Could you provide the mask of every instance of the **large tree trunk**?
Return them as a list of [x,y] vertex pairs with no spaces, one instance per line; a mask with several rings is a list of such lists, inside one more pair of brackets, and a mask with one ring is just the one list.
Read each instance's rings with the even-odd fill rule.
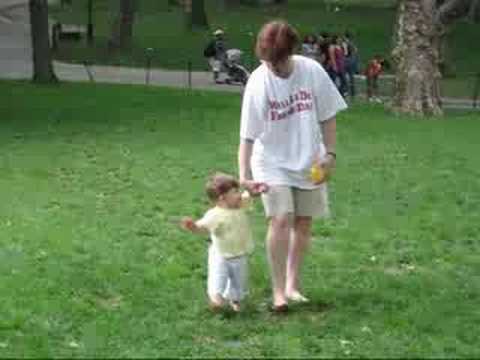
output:
[[31,27],[31,32],[33,55],[33,82],[50,83],[58,81],[53,71],[52,60],[49,38],[48,11],[48,5],[47,0],[29,0],[29,7]]
[[119,0],[119,9],[118,14],[114,21],[112,32],[112,35],[110,43],[112,47],[124,49],[130,48],[132,44],[133,32],[134,17],[136,8],[135,4],[135,0]]
[[204,0],[183,0],[184,9],[185,13],[187,29],[191,30],[208,28],[208,22],[205,10]]
[[440,91],[440,83],[441,75],[439,69],[440,59],[441,31],[437,26],[434,19],[435,9],[435,0],[402,0],[400,4],[396,33],[396,46],[391,54],[396,65],[396,74],[394,88],[393,108],[397,112],[423,116],[442,115]]
[[479,21],[480,21],[480,0],[472,0],[472,1],[469,12],[468,18],[471,23],[475,23]]

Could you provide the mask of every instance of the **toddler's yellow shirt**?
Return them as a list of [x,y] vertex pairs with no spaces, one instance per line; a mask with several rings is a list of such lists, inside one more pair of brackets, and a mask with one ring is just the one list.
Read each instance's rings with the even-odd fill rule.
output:
[[228,258],[245,255],[253,251],[254,246],[252,233],[248,216],[244,208],[234,209],[223,208],[216,206],[206,212],[202,219],[198,220],[195,225],[207,228],[210,233],[213,245],[223,257]]

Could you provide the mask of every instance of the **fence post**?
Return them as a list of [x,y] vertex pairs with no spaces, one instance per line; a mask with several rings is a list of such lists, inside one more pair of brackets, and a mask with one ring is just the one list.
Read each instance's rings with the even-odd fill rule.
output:
[[188,60],[187,64],[188,78],[188,89],[191,90],[192,88],[192,64],[191,60]]
[[473,108],[476,108],[477,106],[477,102],[480,91],[480,71],[476,76],[476,81],[474,86],[473,101]]
[[55,22],[52,27],[51,30],[51,46],[52,50],[56,51],[58,49],[60,33],[61,29],[61,25],[59,22]]
[[88,0],[87,9],[88,16],[87,27],[87,41],[88,45],[92,45],[94,36],[93,31],[93,0]]
[[87,73],[90,82],[94,82],[94,78],[89,65],[91,65],[88,61],[84,61],[83,63]]
[[150,76],[151,62],[152,58],[153,48],[147,48],[146,51],[146,59],[147,57],[146,66],[146,77],[145,81],[148,86],[150,82]]

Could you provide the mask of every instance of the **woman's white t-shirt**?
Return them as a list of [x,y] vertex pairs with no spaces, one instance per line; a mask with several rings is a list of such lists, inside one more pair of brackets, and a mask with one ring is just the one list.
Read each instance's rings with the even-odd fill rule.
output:
[[273,185],[286,185],[306,189],[318,188],[308,178],[309,170],[316,156],[323,155],[325,151],[321,129],[319,123],[335,116],[337,112],[348,107],[325,70],[316,61],[300,55],[293,55],[293,70],[288,78],[282,78],[274,74],[265,63],[261,64],[251,75],[245,89],[242,108],[240,138],[254,141],[251,163],[252,172],[254,180]]

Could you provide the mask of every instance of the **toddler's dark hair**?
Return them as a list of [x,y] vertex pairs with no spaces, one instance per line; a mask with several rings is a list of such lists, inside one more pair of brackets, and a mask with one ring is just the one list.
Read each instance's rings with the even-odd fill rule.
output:
[[227,193],[233,188],[238,189],[239,187],[239,183],[233,176],[223,173],[217,172],[210,177],[207,182],[205,187],[208,198],[213,202],[217,201],[220,196]]

